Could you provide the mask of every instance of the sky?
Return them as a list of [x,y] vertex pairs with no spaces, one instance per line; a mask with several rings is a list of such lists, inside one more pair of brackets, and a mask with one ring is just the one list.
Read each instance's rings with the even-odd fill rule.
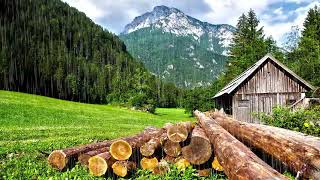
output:
[[296,26],[303,27],[303,22],[309,9],[316,5],[320,6],[320,0],[62,0],[65,2],[83,12],[95,22],[113,33],[118,34],[124,29],[125,25],[131,22],[136,17],[152,10],[154,6],[163,5],[179,9],[188,15],[203,21],[213,24],[229,24],[235,26],[240,15],[247,12],[251,9],[255,11],[267,36],[272,36],[279,43],[284,33],[289,32],[292,26]]

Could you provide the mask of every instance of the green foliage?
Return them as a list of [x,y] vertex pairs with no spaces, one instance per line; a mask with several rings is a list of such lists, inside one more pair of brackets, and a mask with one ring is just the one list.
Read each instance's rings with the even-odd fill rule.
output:
[[277,107],[273,108],[272,114],[268,115],[268,114],[259,113],[258,116],[262,121],[269,125],[270,125],[278,127],[297,131],[312,135],[319,136],[320,136],[320,123],[319,125],[320,117],[320,106],[315,106],[315,107],[308,109],[299,109],[295,111],[291,111],[289,108],[285,107]]
[[290,179],[291,180],[296,180],[296,179],[290,172],[286,171],[282,174],[284,175]]
[[316,86],[320,86],[320,70],[319,72],[320,66],[320,8],[316,6],[310,9],[306,18],[304,22],[304,29],[302,33],[302,36],[299,42],[298,47],[288,54],[288,62],[290,62],[293,69],[303,78],[311,83]]
[[150,112],[153,113],[155,112],[156,105],[153,99],[149,99],[147,95],[142,93],[141,94],[137,94],[137,95],[132,97],[129,101],[130,105],[137,109]]
[[223,82],[222,84],[226,84],[238,75],[245,71],[248,68],[268,53],[272,53],[275,57],[282,61],[283,55],[277,46],[275,42],[271,37],[265,38],[263,27],[259,28],[259,21],[254,11],[252,9],[246,14],[242,14],[238,20],[237,29],[234,35],[230,50],[230,56],[227,63],[226,71],[219,80]]
[[[220,40],[213,37],[212,43],[210,39],[212,35],[205,34],[198,40],[191,36],[177,36],[176,34],[165,32],[157,28],[151,27],[149,28],[143,28],[128,34],[120,35],[120,38],[124,41],[128,48],[128,51],[136,58],[145,64],[146,67],[152,72],[158,75],[159,77],[167,82],[171,82],[180,87],[186,87],[191,88],[199,85],[198,83],[205,85],[215,79],[223,70],[226,60],[226,56],[221,55],[225,49],[219,44]],[[233,30],[234,28],[226,25],[220,25],[227,29]],[[216,51],[207,50],[212,48]]]
[[[57,98],[90,103],[121,103],[128,104],[128,100],[138,94],[145,94],[148,100],[145,105],[154,110],[155,105],[167,104],[166,100],[170,99],[170,106],[172,107],[177,105],[176,99],[171,96],[167,98],[166,94],[162,95],[162,100],[161,104],[157,94],[166,85],[157,79],[144,67],[142,63],[138,62],[128,53],[124,44],[116,35],[110,33],[94,23],[82,13],[59,0],[46,1],[40,0],[24,0],[20,1],[1,1],[0,6],[1,10],[0,15],[0,36],[1,40],[0,61],[0,89],[11,90],[43,95]],[[172,87],[172,91],[177,91],[177,87]]]
[[89,143],[131,135],[140,132],[147,126],[152,126],[161,127],[167,122],[194,121],[194,118],[190,118],[189,114],[185,114],[183,109],[177,109],[157,108],[155,114],[129,110],[125,108],[116,107],[108,105],[101,105],[87,104],[61,100],[40,96],[14,92],[4,91],[0,91],[0,179],[70,179],[103,179],[90,176],[86,169],[79,165],[74,168],[64,172],[60,172],[53,169],[47,164],[47,157],[43,152],[49,153],[53,150]]
[[134,177],[131,179],[143,180],[147,179],[152,180],[164,180],[162,179],[169,180],[188,180],[192,179],[199,180],[220,180],[227,179],[227,177],[223,174],[217,174],[213,173],[211,176],[207,177],[198,177],[196,173],[196,169],[189,167],[184,171],[182,171],[178,170],[176,166],[172,165],[170,165],[170,170],[167,174],[163,175],[156,175],[151,173],[153,172],[146,170],[138,170]]

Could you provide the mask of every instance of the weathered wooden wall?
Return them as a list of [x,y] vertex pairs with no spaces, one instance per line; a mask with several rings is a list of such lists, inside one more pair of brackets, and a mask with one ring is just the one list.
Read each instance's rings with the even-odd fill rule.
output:
[[252,77],[237,90],[232,99],[232,113],[234,118],[243,121],[250,122],[254,122],[258,123],[260,121],[251,114],[257,112],[263,112],[270,113],[273,107],[277,105],[286,105],[292,103],[301,99],[302,93],[308,91],[302,86],[285,73],[278,68],[272,63],[269,60],[265,65],[260,68],[256,74]]

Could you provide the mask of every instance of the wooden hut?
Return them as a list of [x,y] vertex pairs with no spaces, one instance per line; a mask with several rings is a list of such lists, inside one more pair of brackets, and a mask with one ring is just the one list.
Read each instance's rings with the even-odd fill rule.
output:
[[229,114],[231,114],[234,118],[242,121],[259,123],[259,120],[253,116],[253,113],[258,112],[271,113],[273,107],[279,105],[292,105],[304,98],[306,92],[314,89],[314,87],[300,77],[283,64],[277,60],[272,55],[268,54],[253,65],[233,80],[214,96],[215,101]]

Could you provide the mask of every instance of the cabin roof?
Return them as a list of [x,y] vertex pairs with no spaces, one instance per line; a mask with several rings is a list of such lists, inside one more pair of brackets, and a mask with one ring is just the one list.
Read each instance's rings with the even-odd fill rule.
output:
[[315,89],[313,86],[304,80],[296,74],[286,66],[273,57],[271,54],[268,54],[266,55],[254,64],[241,74],[235,78],[229,83],[212,98],[215,98],[220,97],[220,96],[228,94],[232,94],[243,82],[253,74],[255,73],[257,69],[263,65],[264,65],[265,62],[269,60],[275,63],[276,64],[287,73],[294,77],[297,81],[305,86],[311,90]]

